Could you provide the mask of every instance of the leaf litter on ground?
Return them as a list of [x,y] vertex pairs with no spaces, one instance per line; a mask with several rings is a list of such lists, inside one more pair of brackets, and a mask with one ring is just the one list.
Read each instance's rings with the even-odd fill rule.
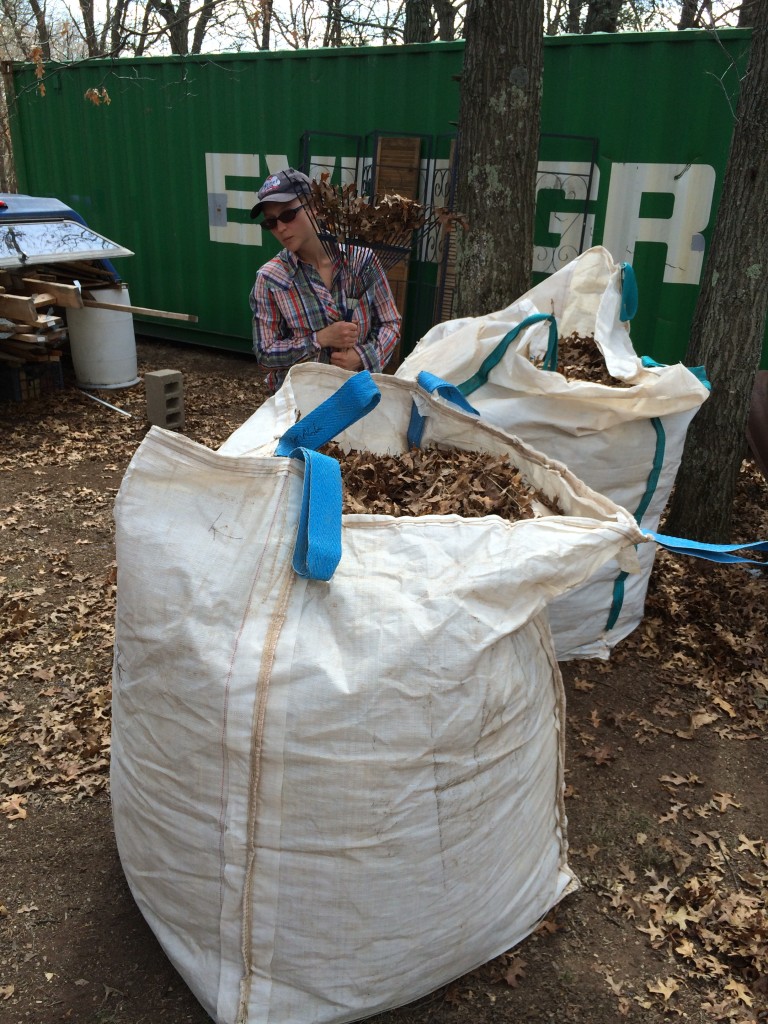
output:
[[[114,556],[111,547],[111,504],[122,472],[146,430],[140,391],[122,393],[119,401],[134,417],[109,416],[71,390],[49,396],[27,408],[0,406],[0,419],[7,427],[0,457],[0,473],[22,474],[25,485],[0,507],[0,680],[0,818],[13,828],[34,829],[36,802],[47,793],[64,802],[85,800],[108,787],[110,686],[115,590]],[[667,959],[667,970],[649,978],[643,991],[609,974],[607,983],[622,1018],[632,1005],[667,1016],[680,1014],[686,991],[706,1020],[748,1022],[768,1008],[767,920],[768,841],[748,826],[749,793],[709,787],[672,754],[668,771],[660,773],[657,795],[663,809],[630,840],[638,853],[632,859],[608,843],[571,851],[587,888],[593,883],[606,911],[642,936],[649,948]],[[765,744],[768,733],[768,686],[765,651],[768,611],[766,571],[680,560],[660,550],[651,577],[643,623],[614,650],[610,664],[578,662],[574,689],[591,703],[583,720],[570,709],[571,759],[581,757],[594,771],[605,772],[626,745],[695,744],[710,735],[720,744]],[[479,479],[458,504],[437,464],[446,455],[434,449],[418,456],[437,460],[417,489],[409,459],[394,469],[362,459],[362,497],[349,497],[351,512],[370,499],[372,477],[387,484],[365,511],[392,514],[500,514],[509,489],[508,467],[482,466]],[[188,413],[185,433],[200,443],[215,448],[264,397],[262,392],[202,372],[185,380]],[[606,714],[595,704],[614,667],[645,662],[656,672],[654,700]],[[767,535],[767,483],[748,459],[739,478],[736,504],[739,539],[747,541]],[[531,971],[517,953],[507,953],[481,970],[487,982],[523,988]],[[46,471],[76,472],[93,462],[109,477],[104,486],[46,483]],[[460,1002],[476,976],[452,984],[447,1002]],[[560,926],[555,924],[527,940],[530,952]],[[513,498],[530,512],[535,499],[525,492]],[[578,801],[579,791],[569,782],[565,796]],[[399,476],[400,497],[388,495]],[[391,510],[395,502],[404,502],[406,513]]]

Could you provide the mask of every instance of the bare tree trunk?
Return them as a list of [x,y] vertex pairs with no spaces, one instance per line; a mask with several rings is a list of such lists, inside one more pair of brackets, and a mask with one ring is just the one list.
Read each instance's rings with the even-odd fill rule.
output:
[[583,5],[582,0],[569,0],[568,11],[568,18],[566,28],[566,32],[577,34],[580,29],[580,16]]
[[431,8],[431,0],[406,0],[405,11],[404,43],[419,43],[432,41],[433,35]]
[[261,0],[260,6],[261,10],[262,22],[261,49],[268,50],[270,45],[270,37],[272,20],[273,4],[273,0]]
[[342,46],[341,28],[341,10],[339,0],[327,0],[328,8],[326,18],[326,24],[323,43],[323,47],[338,47]]
[[206,0],[198,12],[193,34],[191,53],[196,54],[201,53],[206,34],[216,5],[215,0]]
[[705,364],[712,386],[712,394],[691,424],[666,528],[669,533],[705,541],[726,542],[731,536],[734,489],[745,448],[745,432],[754,378],[759,364],[768,310],[768,263],[765,256],[768,233],[768,96],[768,1],[757,5],[748,70],[742,82],[735,125],[717,217],[692,326],[690,345],[686,357],[688,364]]
[[125,15],[127,7],[127,0],[117,0],[113,17],[108,27],[109,33],[109,52],[111,56],[116,56],[122,53],[125,47],[126,42],[125,21]]
[[741,6],[739,10],[738,27],[753,27],[756,21],[758,9],[762,0],[742,0]]
[[437,16],[438,28],[438,39],[442,41],[451,41],[455,39],[455,26],[456,12],[452,0],[434,0],[433,6]]
[[17,193],[17,182],[10,129],[10,114],[9,107],[15,100],[12,64],[3,60],[2,69],[2,85],[0,89],[0,191],[11,193]]
[[616,32],[618,27],[618,18],[624,0],[590,0],[584,27],[584,34],[596,32]]
[[149,25],[152,13],[152,9],[148,3],[143,12],[142,21],[142,25],[135,51],[135,56],[143,56],[149,42]]
[[51,55],[49,31],[45,16],[45,9],[40,5],[39,0],[29,0],[30,6],[34,16],[38,35],[39,42],[42,52],[43,59],[47,61],[51,59]]
[[176,9],[170,0],[148,0],[147,8],[154,10],[165,24],[167,37],[172,54],[184,56],[189,55],[189,33],[191,0],[181,0]]
[[680,30],[696,27],[698,23],[698,0],[682,0],[681,15],[677,27]]
[[457,261],[457,316],[481,315],[501,308],[530,288],[543,58],[544,0],[469,0],[465,23],[466,42],[461,87],[457,209],[468,215],[469,231],[459,231]]

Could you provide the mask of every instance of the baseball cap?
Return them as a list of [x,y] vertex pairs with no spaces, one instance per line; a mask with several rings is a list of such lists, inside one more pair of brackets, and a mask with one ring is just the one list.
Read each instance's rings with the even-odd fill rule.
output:
[[264,202],[288,202],[302,195],[309,195],[311,191],[311,180],[303,173],[292,168],[288,168],[275,174],[268,176],[257,193],[258,201],[251,210],[250,216],[254,219],[260,215]]

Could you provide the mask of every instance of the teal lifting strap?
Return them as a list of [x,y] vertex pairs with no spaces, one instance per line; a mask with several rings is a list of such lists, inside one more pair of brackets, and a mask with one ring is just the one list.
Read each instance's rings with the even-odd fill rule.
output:
[[466,381],[457,386],[463,395],[469,395],[485,383],[491,370],[501,361],[509,346],[526,327],[545,320],[550,322],[547,352],[542,369],[549,371],[556,371],[558,355],[558,340],[556,319],[552,314],[538,313],[530,315],[510,330],[485,359],[475,374]]
[[381,394],[369,371],[364,370],[349,378],[336,392],[285,432],[276,449],[275,456],[290,456],[294,449],[304,447],[315,450],[332,439],[349,426],[369,413],[380,402]]
[[764,569],[768,569],[768,562],[752,559],[734,554],[739,551],[755,551],[768,552],[768,541],[759,541],[741,544],[717,544],[701,542],[660,534],[650,531],[643,531],[645,536],[655,541],[672,553],[688,555],[720,563],[744,563],[759,566]]
[[[654,417],[650,421],[656,435],[656,442],[653,463],[646,483],[646,487],[642,498],[633,515],[639,525],[649,505],[657,486],[665,455],[666,438],[664,428],[660,418]],[[624,571],[620,571],[614,582],[612,602],[605,628],[608,632],[614,627],[622,609],[625,594],[624,584],[628,574]]]
[[[479,412],[470,405],[464,397],[458,387],[426,371],[421,371],[417,377],[417,383],[427,394],[437,394],[456,405],[464,411],[479,416]],[[420,414],[415,401],[412,403],[411,414],[407,434],[408,448],[420,448],[427,417]]]
[[342,488],[340,465],[335,459],[306,448],[295,448],[289,457],[304,461],[305,467],[301,511],[292,564],[296,573],[304,578],[326,581],[331,579],[339,563],[341,556]]
[[[706,375],[706,371],[704,366],[699,366],[687,368],[699,381],[704,387],[711,391],[712,387]],[[668,364],[661,363],[648,356],[641,356],[641,362],[644,368],[665,368]]]
[[[634,515],[636,522],[640,523],[656,488],[665,453],[665,433],[660,418],[652,418],[651,423],[656,433],[656,448],[653,463],[643,498]],[[606,630],[611,630],[615,625],[622,608],[624,597],[624,583],[628,574],[622,571],[618,575],[614,583],[612,603],[606,625]],[[700,382],[706,389],[711,390],[711,384],[707,378],[705,368],[699,365],[688,369]],[[647,368],[664,368],[667,364],[660,363],[647,356],[643,356],[641,360],[643,366]]]
[[305,578],[327,581],[333,576],[341,557],[342,486],[340,466],[336,460],[315,450],[375,408],[382,396],[368,371],[362,371],[349,379],[331,396],[285,432],[276,448],[275,456],[287,456],[305,463],[301,510],[292,564],[297,574]]
[[622,286],[621,295],[620,322],[626,322],[634,318],[637,312],[639,298],[636,277],[631,264],[625,262],[620,264],[621,270],[621,278]]

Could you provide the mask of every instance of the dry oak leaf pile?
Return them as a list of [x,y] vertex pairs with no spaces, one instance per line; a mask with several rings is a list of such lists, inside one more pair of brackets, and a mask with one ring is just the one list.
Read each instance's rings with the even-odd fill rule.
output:
[[[569,380],[601,384],[612,387],[627,387],[632,386],[610,375],[603,356],[593,336],[582,336],[575,332],[570,335],[558,338],[558,360],[557,371]],[[535,366],[542,367],[544,360],[544,356],[532,360]]]
[[485,453],[435,447],[411,450],[398,455],[377,455],[367,451],[344,452],[337,444],[331,443],[321,450],[341,463],[344,512],[401,516],[445,515],[453,513],[470,519],[493,514],[513,522],[542,515],[560,514],[553,501],[527,483],[519,470],[502,457]]

